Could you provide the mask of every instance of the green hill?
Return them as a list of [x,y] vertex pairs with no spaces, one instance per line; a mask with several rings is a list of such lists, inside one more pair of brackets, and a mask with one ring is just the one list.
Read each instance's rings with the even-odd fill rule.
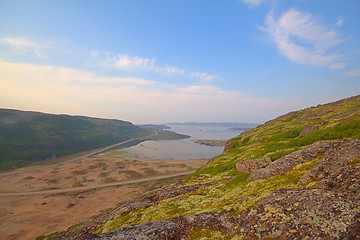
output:
[[167,186],[146,193],[129,203],[123,204],[117,209],[83,225],[78,225],[59,235],[53,239],[275,239],[360,239],[359,229],[360,225],[360,105],[360,95],[336,102],[289,113],[243,133],[227,143],[224,153],[212,159],[206,166],[187,178]]
[[235,164],[240,160],[248,160],[266,157],[270,157],[272,161],[276,160],[305,146],[321,140],[339,140],[345,138],[360,138],[360,95],[335,102],[288,113],[253,129],[242,133],[237,137],[228,142],[223,154],[214,159],[213,161],[200,171],[200,173],[208,173],[212,175],[235,169]]
[[71,154],[87,150],[103,147],[133,138],[141,137],[149,135],[153,133],[153,131],[140,128],[126,121],[92,118],[79,116],[57,115],[5,109],[0,109],[0,170],[7,170],[13,168],[21,167],[35,162]]

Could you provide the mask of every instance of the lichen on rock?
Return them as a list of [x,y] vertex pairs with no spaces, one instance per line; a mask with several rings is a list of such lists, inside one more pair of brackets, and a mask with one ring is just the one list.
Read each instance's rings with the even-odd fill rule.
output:
[[272,163],[271,159],[269,157],[265,157],[267,158],[248,160],[243,160],[239,161],[236,165],[237,171],[240,173],[250,173],[256,170],[267,167],[270,163]]

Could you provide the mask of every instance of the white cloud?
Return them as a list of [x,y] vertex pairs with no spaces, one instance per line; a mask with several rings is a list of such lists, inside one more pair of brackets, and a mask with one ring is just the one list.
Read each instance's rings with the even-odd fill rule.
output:
[[242,2],[248,5],[249,5],[250,9],[251,8],[257,7],[267,2],[267,0],[242,0]]
[[91,56],[94,57],[98,57],[100,54],[101,53],[97,50],[92,50],[90,53]]
[[276,4],[280,1],[278,0],[240,0],[240,1],[249,6],[250,9],[252,9],[256,7],[260,7],[262,5],[269,5],[276,6]]
[[[156,60],[152,59],[135,56],[131,56],[126,54],[119,54],[114,56],[113,54],[107,53],[106,62],[105,60],[105,65],[109,66],[114,67],[121,70],[128,71],[144,70],[151,71],[162,74],[167,75],[183,75],[185,72],[185,70],[174,66],[170,66],[166,64],[165,66],[159,66],[155,64]],[[97,57],[101,54],[97,51],[92,51],[91,54],[93,57]]]
[[165,67],[156,67],[153,69],[157,72],[167,75],[184,75],[185,71],[184,69],[181,69],[175,66],[170,66],[166,65]]
[[155,59],[150,59],[138,57],[136,56],[132,57],[128,55],[119,55],[114,58],[114,63],[116,67],[122,70],[126,70],[145,69],[153,69],[155,64]]
[[338,64],[340,57],[338,54],[329,51],[331,48],[336,46],[343,41],[335,30],[330,29],[322,24],[321,24],[319,20],[308,13],[301,12],[295,9],[291,9],[284,13],[277,19],[275,17],[273,12],[271,12],[266,16],[265,27],[260,27],[261,30],[268,33],[276,45],[281,54],[282,54],[291,61],[302,64],[307,64],[320,66]]
[[346,65],[346,63],[336,63],[329,66],[331,67],[329,68],[334,69],[344,69]]
[[93,73],[75,69],[50,66],[41,66],[29,64],[13,63],[4,62],[0,60],[0,107],[21,109],[55,113],[61,113],[123,119],[138,123],[162,122],[171,121],[241,121],[247,122],[258,121],[263,121],[293,108],[288,101],[272,99],[250,97],[233,90],[226,90],[210,85],[183,86],[171,85],[139,78],[130,78],[108,77],[99,76]]
[[189,73],[189,77],[194,78],[200,78],[202,82],[210,82],[216,78],[216,76],[214,75],[209,74],[202,72],[191,72],[193,73]]
[[352,70],[346,73],[346,75],[351,76],[360,76],[360,69],[355,69],[353,70]]
[[226,91],[211,85],[194,85],[192,86],[191,86],[183,88],[178,88],[177,91],[184,93],[199,95],[214,95],[228,93],[232,92],[230,91]]
[[335,24],[336,26],[341,27],[342,26],[344,22],[342,18],[340,17],[336,23]]
[[50,41],[40,40],[34,40],[27,38],[14,38],[8,37],[10,38],[5,38],[0,41],[9,45],[18,51],[24,52],[31,52],[41,58],[45,58],[46,57],[44,53],[43,52],[44,49],[50,49],[52,45]]

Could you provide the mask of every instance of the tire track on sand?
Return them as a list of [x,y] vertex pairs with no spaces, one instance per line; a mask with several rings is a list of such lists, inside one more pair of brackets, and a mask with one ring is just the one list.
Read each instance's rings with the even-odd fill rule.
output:
[[159,176],[147,178],[132,180],[120,182],[115,182],[111,183],[101,184],[93,186],[75,187],[74,188],[58,189],[46,190],[42,191],[24,192],[2,193],[0,193],[0,197],[26,196],[37,195],[48,195],[66,193],[74,192],[78,192],[101,188],[116,186],[124,185],[143,182],[166,179],[175,177],[188,175],[193,173],[196,171],[190,171],[188,172],[183,172],[169,175]]

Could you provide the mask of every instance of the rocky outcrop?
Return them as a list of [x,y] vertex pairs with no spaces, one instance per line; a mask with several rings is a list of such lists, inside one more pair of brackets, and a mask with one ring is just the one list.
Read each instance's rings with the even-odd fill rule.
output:
[[360,239],[360,164],[342,167],[316,184],[313,189],[280,189],[274,192],[273,194],[257,203],[253,207],[242,212],[238,217],[238,226],[242,235],[248,237],[291,239],[302,239],[306,238],[315,239]]
[[318,121],[318,122],[308,125],[301,130],[303,131],[301,131],[299,136],[301,137],[306,135],[316,130],[317,130],[328,123],[327,121]]
[[339,142],[339,145],[326,151],[324,155],[317,163],[314,168],[311,169],[303,175],[299,181],[299,183],[303,183],[308,182],[314,180],[319,180],[324,178],[328,176],[332,173],[341,168],[355,161],[359,160],[360,156],[360,140],[356,139],[346,139]]
[[354,199],[358,197],[353,196],[338,192],[330,191],[322,189],[279,189],[268,197],[262,200],[253,207],[242,212],[238,218],[238,225],[240,230],[240,234],[249,238],[292,239],[358,239],[360,236],[360,206]]
[[233,147],[233,142],[230,140],[228,140],[225,145],[224,148],[223,153],[227,152],[229,150]]
[[340,167],[344,166],[351,161],[359,156],[360,152],[360,140],[356,139],[345,139],[341,141],[322,141],[316,142],[297,151],[289,154],[269,164],[266,168],[262,168],[252,172],[248,179],[248,180],[265,179],[271,176],[284,174],[291,170],[293,166],[310,161],[316,158],[320,158],[316,166],[303,177],[299,182],[304,182],[309,181],[315,178],[319,178],[324,177],[320,174],[327,175]]
[[337,171],[326,178],[318,182],[315,186],[315,188],[319,188],[343,193],[353,194],[357,194],[357,198],[354,198],[354,203],[360,205],[360,164],[358,164],[353,166],[351,165],[342,168]]
[[249,160],[243,160],[239,161],[236,165],[237,171],[240,173],[250,173],[255,171],[256,170],[267,167],[268,165],[272,163],[271,159],[268,157],[266,158],[257,159]]
[[203,213],[197,215],[176,217],[168,220],[162,220],[146,223],[120,228],[113,232],[98,235],[94,234],[89,234],[82,237],[82,240],[98,239],[107,240],[113,239],[120,240],[141,240],[164,239],[189,239],[188,236],[191,231],[197,228],[203,228],[210,227],[231,232],[233,232],[234,222],[234,217],[212,213]]

